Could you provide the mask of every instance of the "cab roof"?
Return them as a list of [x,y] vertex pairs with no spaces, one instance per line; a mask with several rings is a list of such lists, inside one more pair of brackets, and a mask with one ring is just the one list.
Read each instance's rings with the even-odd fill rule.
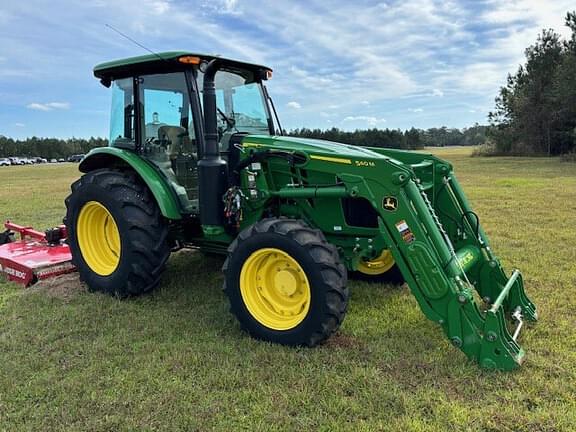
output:
[[99,64],[93,69],[95,77],[103,80],[108,81],[140,74],[169,72],[184,69],[190,66],[178,62],[179,57],[190,56],[198,57],[204,61],[210,61],[217,58],[221,60],[227,67],[256,71],[272,71],[272,69],[265,66],[226,58],[215,55],[203,54],[184,51],[169,51],[133,57],[115,60]]

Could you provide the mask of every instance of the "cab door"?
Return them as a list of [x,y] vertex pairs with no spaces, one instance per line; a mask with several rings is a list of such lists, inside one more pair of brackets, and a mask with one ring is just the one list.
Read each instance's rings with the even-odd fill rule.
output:
[[198,175],[197,171],[198,151],[196,127],[192,111],[187,82],[184,71],[173,73],[141,76],[138,80],[138,89],[140,113],[140,125],[143,156],[159,168],[169,180],[179,199],[185,211],[191,213],[197,213],[199,209],[198,202]]

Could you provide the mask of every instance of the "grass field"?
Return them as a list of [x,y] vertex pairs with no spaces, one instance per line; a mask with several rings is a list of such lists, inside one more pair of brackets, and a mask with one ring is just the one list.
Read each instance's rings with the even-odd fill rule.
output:
[[[459,178],[506,268],[522,268],[528,293],[539,308],[540,323],[524,331],[521,340],[529,356],[523,368],[513,373],[483,372],[449,344],[438,327],[423,316],[408,289],[351,282],[351,301],[347,317],[339,332],[326,345],[313,349],[292,349],[254,341],[244,334],[228,311],[221,288],[220,260],[195,253],[178,253],[171,258],[164,282],[154,294],[125,302],[88,292],[72,277],[24,290],[13,284],[0,282],[0,430],[285,430],[498,431],[576,431],[576,165],[554,159],[506,158],[470,158],[468,149],[444,149],[436,152],[454,163]],[[75,164],[0,168],[0,216],[41,228],[60,223],[64,210],[63,200],[77,174]]]

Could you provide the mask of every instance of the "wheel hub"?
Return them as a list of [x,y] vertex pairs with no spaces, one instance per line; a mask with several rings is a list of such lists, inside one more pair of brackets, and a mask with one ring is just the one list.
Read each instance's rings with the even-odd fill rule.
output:
[[296,291],[298,286],[298,282],[294,275],[288,270],[282,270],[276,273],[274,280],[276,287],[281,294],[288,297],[292,296]]
[[89,201],[83,205],[77,220],[76,231],[77,240],[84,260],[91,270],[102,276],[107,276],[113,273],[116,269],[120,261],[121,244],[119,230],[113,217],[105,206],[96,201]]
[[311,300],[311,292],[309,283],[304,271],[298,262],[286,252],[275,248],[265,248],[253,252],[245,262],[241,270],[240,281],[241,294],[245,305],[252,317],[262,324],[272,329],[279,330],[288,330],[294,328],[304,320],[308,313]]
[[384,273],[388,271],[393,267],[395,263],[391,253],[389,250],[385,249],[378,257],[372,260],[366,261],[360,261],[357,270],[361,273],[368,275],[379,275]]

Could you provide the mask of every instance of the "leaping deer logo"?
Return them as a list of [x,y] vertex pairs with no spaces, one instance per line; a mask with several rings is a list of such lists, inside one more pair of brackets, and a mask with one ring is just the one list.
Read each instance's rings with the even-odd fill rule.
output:
[[394,211],[397,209],[398,203],[396,198],[394,197],[388,196],[383,199],[383,208],[386,210],[390,211]]

